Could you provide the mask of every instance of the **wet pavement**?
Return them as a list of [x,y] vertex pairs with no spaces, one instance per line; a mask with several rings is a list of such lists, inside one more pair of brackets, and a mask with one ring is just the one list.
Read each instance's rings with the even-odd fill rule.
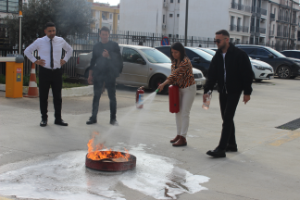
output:
[[[293,120],[299,118],[300,79],[290,80],[282,80],[276,79],[253,84],[254,91],[250,101],[246,106],[240,101],[235,118],[237,140],[239,152],[235,153],[227,153],[227,158],[215,159],[206,156],[206,151],[216,147],[220,136],[221,122],[217,92],[214,91],[210,109],[206,111],[201,108],[202,91],[198,92],[191,113],[190,126],[187,138],[188,143],[187,147],[173,148],[169,142],[176,134],[175,115],[168,112],[168,95],[156,95],[152,102],[145,102],[143,109],[139,110],[134,108],[135,92],[136,88],[126,87],[118,87],[117,93],[118,107],[118,120],[121,126],[115,127],[109,126],[109,103],[106,91],[101,99],[97,124],[89,126],[84,124],[90,115],[92,97],[69,97],[63,99],[63,119],[69,123],[69,127],[61,127],[54,125],[52,99],[49,100],[49,125],[44,128],[39,127],[40,117],[38,99],[8,99],[4,97],[4,92],[0,92],[0,196],[12,199],[123,199],[131,200],[172,199],[193,200],[197,199],[264,200],[299,199],[300,177],[299,170],[300,158],[298,154],[300,147],[300,129],[293,131],[278,129],[274,128]],[[99,131],[98,141],[115,150],[128,149],[130,153],[137,157],[137,166],[135,170],[122,173],[111,174],[101,173],[86,169],[84,165],[87,148],[87,143],[91,137],[93,131]],[[150,95],[152,91],[147,91],[145,96]]]

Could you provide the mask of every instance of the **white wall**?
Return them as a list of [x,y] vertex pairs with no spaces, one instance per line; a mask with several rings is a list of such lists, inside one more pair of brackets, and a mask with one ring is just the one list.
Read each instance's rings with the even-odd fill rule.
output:
[[[215,36],[215,32],[221,29],[225,29],[228,30],[230,21],[228,8],[230,7],[231,0],[189,0],[189,6],[188,29],[188,36],[195,36],[208,37],[212,38]],[[181,0],[180,7],[179,35],[184,35],[185,19],[185,10],[186,0]]]
[[136,31],[140,32],[161,33],[162,31],[163,0],[121,0],[120,5],[120,31]]

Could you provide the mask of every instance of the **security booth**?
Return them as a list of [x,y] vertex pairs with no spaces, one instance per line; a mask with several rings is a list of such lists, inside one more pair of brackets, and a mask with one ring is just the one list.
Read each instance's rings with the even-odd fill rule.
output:
[[24,58],[22,55],[18,55],[15,57],[0,57],[0,62],[6,62],[6,97],[9,98],[22,98],[23,96],[23,64]]

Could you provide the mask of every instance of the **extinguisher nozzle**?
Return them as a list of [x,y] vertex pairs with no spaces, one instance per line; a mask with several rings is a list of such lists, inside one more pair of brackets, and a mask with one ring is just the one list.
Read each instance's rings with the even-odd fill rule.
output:
[[156,93],[160,92],[159,91],[159,89],[155,90]]

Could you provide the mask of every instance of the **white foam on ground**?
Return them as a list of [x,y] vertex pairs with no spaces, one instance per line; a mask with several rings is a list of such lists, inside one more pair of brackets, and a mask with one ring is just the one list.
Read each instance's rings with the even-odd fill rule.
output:
[[[114,187],[119,183],[121,183],[129,188],[133,189],[157,199],[176,199],[178,194],[187,193],[193,194],[206,189],[199,184],[209,181],[208,177],[198,175],[194,175],[183,169],[176,167],[176,160],[161,156],[146,153],[143,149],[147,145],[140,145],[137,147],[130,149],[130,153],[137,157],[137,165],[135,170],[126,172],[118,175],[107,176],[85,169],[85,158],[86,152],[79,151],[64,153],[58,156],[50,156],[48,160],[42,158],[38,163],[34,160],[30,161],[32,165],[27,163],[25,167],[20,167],[19,169],[6,172],[0,175],[0,194],[9,196],[14,194],[18,198],[29,198],[38,199],[45,198],[50,199],[71,200],[106,200],[110,199],[119,200],[127,199],[118,191]],[[21,163],[15,163],[18,167]]]

